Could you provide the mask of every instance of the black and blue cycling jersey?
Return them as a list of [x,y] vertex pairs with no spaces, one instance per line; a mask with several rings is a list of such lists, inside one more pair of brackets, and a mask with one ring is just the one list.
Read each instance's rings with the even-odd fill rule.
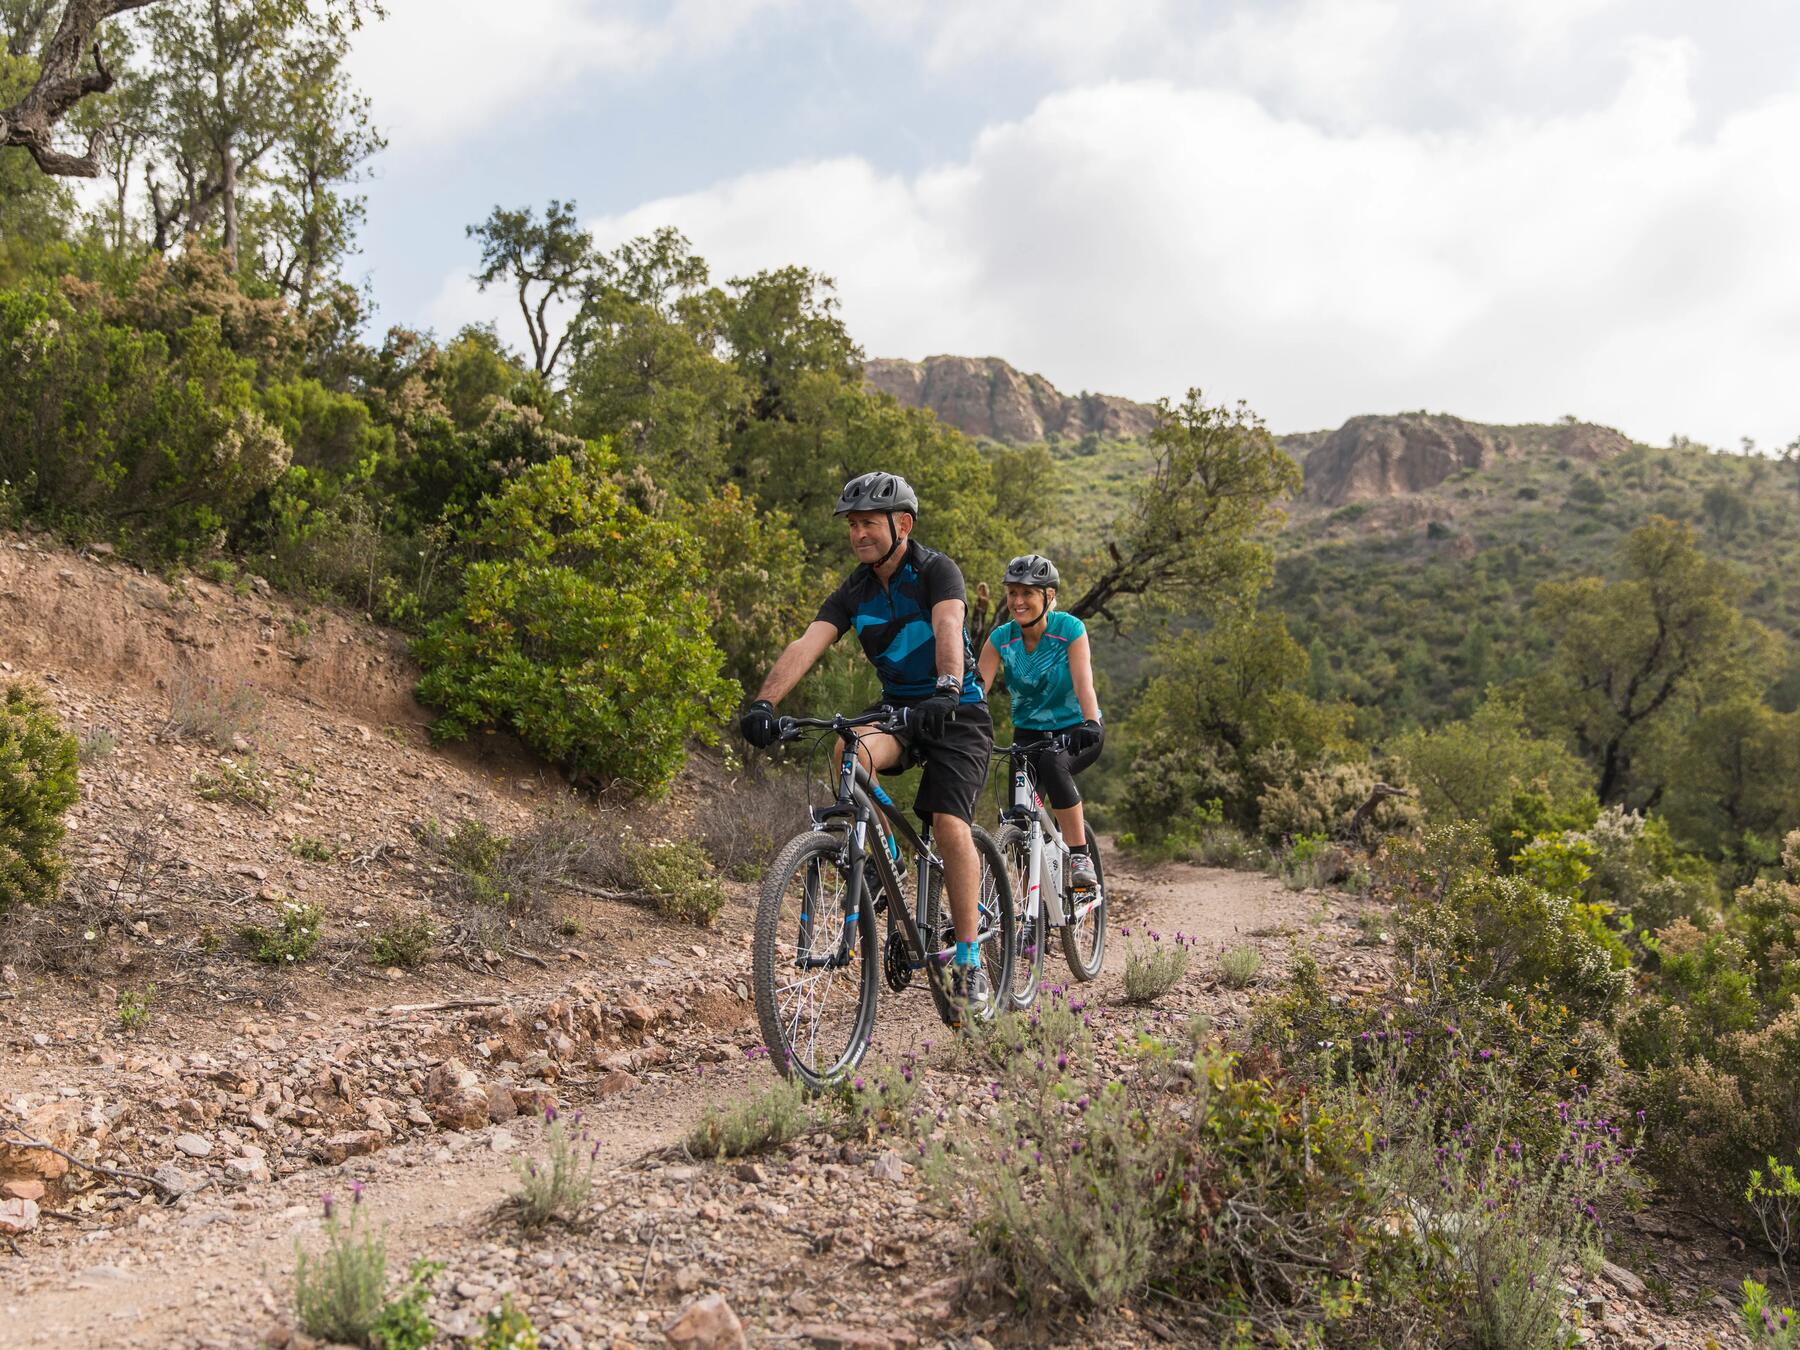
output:
[[[967,600],[963,578],[954,561],[909,539],[904,559],[885,587],[870,565],[859,565],[822,604],[816,620],[834,625],[840,636],[854,627],[863,649],[879,675],[886,700],[905,703],[933,696],[938,668],[935,634],[930,620],[933,607],[944,600]],[[963,629],[963,704],[982,703],[986,699],[977,675],[966,622]]]

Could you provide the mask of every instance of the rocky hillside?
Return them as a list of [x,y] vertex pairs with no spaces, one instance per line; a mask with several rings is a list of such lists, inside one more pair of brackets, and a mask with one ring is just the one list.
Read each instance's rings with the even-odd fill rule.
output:
[[910,407],[927,407],[967,435],[1018,445],[1056,440],[1076,442],[1091,434],[1103,440],[1129,440],[1145,437],[1155,424],[1154,408],[1119,397],[1085,393],[1075,397],[1061,393],[1042,376],[1021,372],[1002,359],[939,355],[918,363],[899,359],[877,359],[866,363],[866,383]]
[[1434,488],[1462,469],[1488,469],[1503,460],[1535,454],[1592,462],[1609,459],[1631,448],[1631,441],[1611,428],[1574,421],[1552,425],[1496,426],[1468,422],[1454,416],[1420,412],[1388,416],[1358,415],[1323,437],[1314,434],[1282,438],[1284,447],[1304,464],[1306,497],[1329,506],[1414,494]]
[[[1277,437],[1282,446],[1306,471],[1305,500],[1327,507],[1428,493],[1460,471],[1490,468],[1504,461],[1538,456],[1597,464],[1626,451],[1633,443],[1613,428],[1575,421],[1505,426],[1469,422],[1450,414],[1413,413],[1355,416],[1335,430],[1293,433]],[[1156,424],[1154,407],[1115,396],[1094,394],[1065,395],[1041,375],[1023,373],[1004,360],[940,355],[918,362],[896,359],[872,359],[864,369],[867,383],[910,407],[926,407],[966,434],[1015,446],[1042,443],[1071,446],[1091,437],[1103,442],[1140,442]],[[1118,454],[1102,453],[1098,456],[1110,464]]]

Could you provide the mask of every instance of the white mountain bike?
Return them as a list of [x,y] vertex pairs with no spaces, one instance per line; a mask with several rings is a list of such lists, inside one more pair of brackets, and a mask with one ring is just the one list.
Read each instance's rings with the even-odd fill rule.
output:
[[[1045,948],[1052,930],[1060,930],[1063,952],[1077,981],[1093,981],[1101,971],[1105,945],[1105,879],[1093,830],[1087,830],[1087,845],[1097,879],[1093,890],[1075,893],[1070,883],[1070,855],[1050,808],[1042,801],[1032,777],[1029,754],[1042,747],[996,746],[995,754],[1008,757],[1011,779],[1009,804],[999,817],[1002,827],[996,841],[1005,863],[1017,914],[1006,1004],[1017,1011],[1030,1007],[1041,987]],[[1066,742],[1059,738],[1057,743],[1066,750]]]

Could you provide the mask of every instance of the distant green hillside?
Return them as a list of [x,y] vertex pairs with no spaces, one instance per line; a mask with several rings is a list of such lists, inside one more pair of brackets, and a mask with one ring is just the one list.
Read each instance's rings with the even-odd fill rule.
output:
[[[1434,488],[1333,507],[1302,495],[1277,543],[1278,575],[1266,603],[1281,610],[1315,661],[1314,693],[1349,700],[1368,710],[1363,729],[1373,735],[1466,713],[1482,686],[1528,673],[1546,646],[1527,614],[1535,585],[1553,577],[1607,573],[1619,538],[1656,513],[1694,524],[1708,550],[1741,567],[1746,611],[1792,642],[1800,643],[1800,474],[1791,464],[1682,445],[1661,449],[1636,444],[1609,459],[1589,460],[1557,454],[1549,438],[1556,427],[1504,428],[1524,449],[1479,467],[1458,469]],[[1053,522],[1041,547],[1061,558],[1077,558],[1127,501],[1150,458],[1143,442],[1089,440],[1045,446],[1053,465]],[[1100,644],[1101,665],[1117,689],[1130,688],[1160,627],[1150,627]],[[1280,437],[1284,449],[1301,461],[1326,442],[1328,432]],[[1800,700],[1800,657],[1782,692],[1789,707]]]
[[[1791,465],[1762,458],[1714,454],[1700,447],[1634,448],[1596,464],[1533,454],[1458,473],[1431,491],[1328,509],[1302,502],[1280,540],[1277,579],[1270,598],[1315,657],[1315,688],[1379,711],[1385,728],[1465,712],[1484,684],[1528,673],[1546,648],[1527,611],[1536,584],[1552,577],[1608,573],[1615,546],[1625,533],[1655,514],[1693,523],[1709,551],[1740,567],[1745,610],[1793,643],[1800,637],[1800,476]],[[1799,666],[1783,690],[1790,704],[1800,693]]]

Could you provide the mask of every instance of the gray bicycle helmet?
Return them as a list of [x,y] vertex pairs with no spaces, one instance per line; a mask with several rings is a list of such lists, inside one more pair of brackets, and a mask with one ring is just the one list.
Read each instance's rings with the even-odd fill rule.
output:
[[1044,588],[1060,588],[1060,578],[1057,568],[1048,558],[1034,553],[1013,558],[1007,565],[1004,576],[1004,583]]
[[838,498],[834,515],[839,516],[858,511],[890,513],[905,511],[917,519],[919,511],[917,495],[909,483],[901,476],[881,471],[872,471],[855,477],[845,484]]

